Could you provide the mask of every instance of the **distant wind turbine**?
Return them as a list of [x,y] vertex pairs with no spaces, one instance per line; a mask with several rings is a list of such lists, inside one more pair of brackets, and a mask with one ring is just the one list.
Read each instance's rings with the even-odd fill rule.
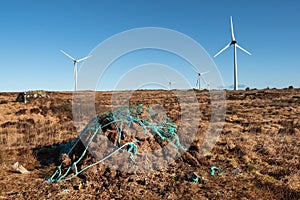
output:
[[172,88],[172,84],[175,84],[177,82],[174,82],[166,78],[167,82],[168,80],[169,90],[173,89]]
[[232,45],[234,45],[234,90],[236,90],[238,89],[238,85],[237,70],[237,60],[236,47],[237,47],[246,53],[250,55],[252,54],[250,53],[246,50],[237,44],[237,42],[234,35],[234,31],[232,19],[232,16],[230,16],[231,28],[231,39],[232,39],[230,43],[226,45],[223,49],[218,52],[214,57],[216,57]]
[[200,91],[201,87],[201,78],[205,84],[208,85],[207,82],[203,77],[203,75],[207,74],[208,72],[209,74],[209,71],[203,72],[197,71],[197,70],[193,68],[194,71],[196,72],[198,77],[197,76],[196,88],[198,84],[199,88]]
[[90,57],[92,56],[90,55],[85,57],[77,60],[75,59],[64,51],[62,50],[60,51],[73,61],[74,65],[74,81],[75,87],[74,85],[74,90],[77,91],[77,63],[78,63],[89,58]]
[[169,81],[169,89],[172,90],[172,84],[175,84],[176,82]]
[[207,81],[207,89],[210,90],[210,83],[211,82]]

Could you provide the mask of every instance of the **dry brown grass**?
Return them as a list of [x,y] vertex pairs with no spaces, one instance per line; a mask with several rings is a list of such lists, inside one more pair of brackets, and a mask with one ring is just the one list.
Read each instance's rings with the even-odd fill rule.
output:
[[[164,171],[138,175],[130,175],[119,172],[114,173],[105,167],[103,173],[94,181],[89,181],[78,178],[74,181],[50,184],[45,182],[45,178],[49,177],[54,170],[58,160],[58,151],[51,148],[52,145],[68,141],[78,136],[72,120],[72,93],[49,93],[51,98],[38,98],[26,104],[14,102],[18,93],[0,93],[0,192],[0,198],[27,199],[56,199],[113,198],[176,199],[180,198],[213,199],[300,199],[300,140],[300,89],[268,90],[255,90],[231,92],[227,92],[227,107],[225,125],[220,138],[213,150],[204,158],[199,157],[199,145],[203,140],[203,133],[207,129],[211,113],[208,92],[202,92],[197,94],[201,116],[198,136],[187,156],[180,159],[169,168]],[[131,104],[139,104],[150,105],[159,104],[164,106],[170,118],[179,125],[180,106],[171,91],[135,91],[131,100]],[[99,92],[96,96],[97,114],[111,108],[111,92]],[[17,161],[30,171],[30,175],[22,175],[12,171],[10,166]],[[198,184],[191,182],[189,175],[193,171],[205,178],[205,183]],[[212,164],[220,167],[223,172],[213,177],[209,176],[209,168]],[[77,183],[83,183],[82,190],[76,190]],[[240,173],[233,175],[232,171],[237,168],[241,169]],[[62,193],[67,188],[70,192]],[[118,94],[121,98],[123,93]]]

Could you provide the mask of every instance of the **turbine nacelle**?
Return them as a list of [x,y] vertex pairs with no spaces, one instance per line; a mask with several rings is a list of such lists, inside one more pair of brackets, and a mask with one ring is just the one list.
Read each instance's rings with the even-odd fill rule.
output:
[[230,45],[235,44],[238,42],[236,40],[232,40],[234,41],[231,41]]

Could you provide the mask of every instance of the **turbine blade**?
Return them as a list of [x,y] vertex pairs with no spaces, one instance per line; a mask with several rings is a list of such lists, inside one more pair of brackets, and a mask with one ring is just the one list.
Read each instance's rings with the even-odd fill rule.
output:
[[196,83],[195,87],[197,87],[198,83],[198,79],[199,81],[198,77]]
[[235,41],[234,30],[233,25],[232,16],[230,16],[231,27],[231,31],[232,41]]
[[214,54],[214,59],[216,57],[228,48],[231,44],[231,42],[229,43],[221,50],[215,55]]
[[250,55],[252,54],[237,44],[236,45],[237,47],[246,53]]
[[75,59],[71,56],[62,50],[60,50],[62,53],[72,60],[75,61]]
[[207,82],[201,75],[201,79],[205,82],[206,85],[207,83]]
[[206,74],[210,72],[211,71],[205,71],[207,72],[203,72],[202,71],[201,76]]
[[87,59],[93,55],[88,55],[90,56],[87,56],[76,61],[79,62],[80,62]]

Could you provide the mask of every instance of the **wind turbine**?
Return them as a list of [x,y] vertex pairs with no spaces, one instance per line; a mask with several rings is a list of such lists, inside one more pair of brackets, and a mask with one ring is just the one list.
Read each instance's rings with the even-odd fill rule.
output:
[[85,57],[77,60],[75,59],[71,56],[62,50],[60,51],[73,61],[74,65],[74,81],[75,87],[74,85],[74,90],[77,91],[77,63],[78,63],[89,58],[90,57],[92,56],[90,55]]
[[169,90],[173,89],[172,88],[172,84],[175,84],[177,82],[174,82],[166,78],[167,82],[168,80]]
[[169,82],[169,90],[172,90],[172,84],[175,84],[176,82],[169,81],[168,84]]
[[207,81],[207,89],[210,90],[210,83],[211,82]]
[[196,88],[198,84],[199,86],[199,91],[201,88],[201,80],[202,78],[203,82],[207,84],[207,82],[203,77],[203,75],[207,74],[208,72],[209,74],[209,71],[203,72],[197,71],[197,70],[193,68],[193,70],[197,73],[198,79],[197,77]]
[[237,42],[234,35],[234,30],[233,25],[232,16],[230,16],[231,28],[231,42],[229,43],[214,56],[215,57],[216,57],[232,45],[234,45],[234,90],[236,90],[238,89],[238,85],[237,70],[237,55],[236,53],[237,47],[246,53],[250,55],[252,54],[250,53],[246,50],[237,44]]

